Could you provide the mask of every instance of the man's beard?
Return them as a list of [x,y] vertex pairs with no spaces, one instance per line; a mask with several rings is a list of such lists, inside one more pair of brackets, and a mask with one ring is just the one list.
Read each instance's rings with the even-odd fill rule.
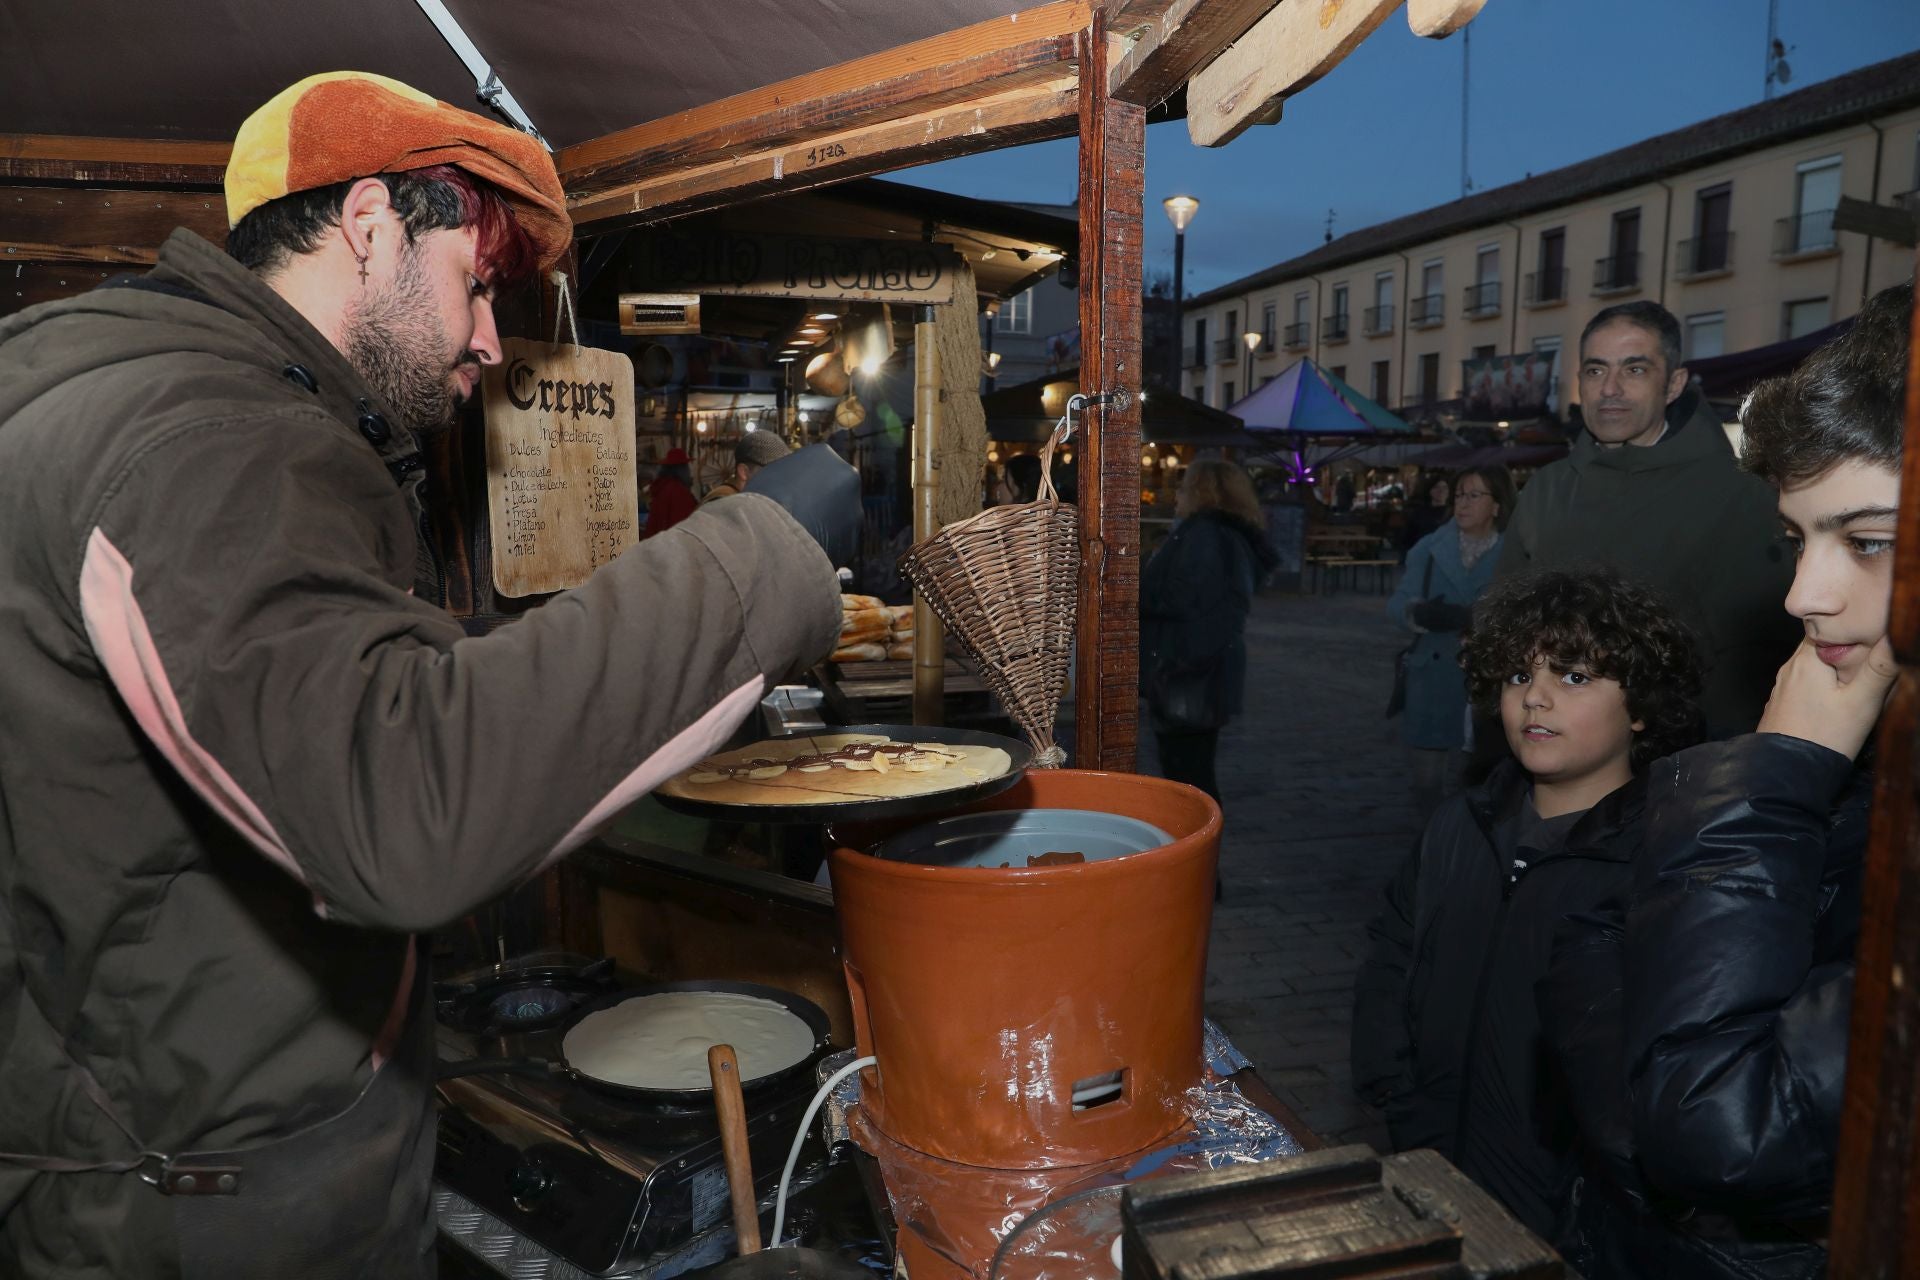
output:
[[377,394],[401,416],[406,426],[419,433],[442,431],[452,424],[456,407],[448,340],[418,250],[411,245],[404,249],[392,284],[352,306],[347,312],[343,336],[346,357]]

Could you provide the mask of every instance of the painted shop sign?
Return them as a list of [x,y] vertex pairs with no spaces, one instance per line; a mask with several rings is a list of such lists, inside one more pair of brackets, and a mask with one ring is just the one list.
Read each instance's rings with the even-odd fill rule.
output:
[[726,233],[678,234],[664,230],[651,233],[645,250],[634,257],[630,288],[703,294],[924,303],[950,303],[959,256],[947,246],[923,242]]
[[638,492],[635,463],[635,383],[630,359],[618,352],[505,338],[500,363],[484,369],[483,388],[493,577],[499,594],[515,597],[572,588],[639,539]]

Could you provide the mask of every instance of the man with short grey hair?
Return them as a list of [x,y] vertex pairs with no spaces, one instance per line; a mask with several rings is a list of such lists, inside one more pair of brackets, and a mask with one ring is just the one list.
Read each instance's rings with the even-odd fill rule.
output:
[[701,501],[704,503],[743,492],[755,474],[764,466],[786,456],[791,452],[790,448],[777,432],[762,429],[745,432],[734,447],[735,466],[731,477],[710,489]]
[[1782,608],[1793,567],[1781,543],[1771,490],[1740,470],[1718,417],[1690,380],[1681,360],[1681,328],[1673,315],[1655,302],[1637,301],[1606,308],[1593,317],[1581,335],[1578,374],[1583,425],[1567,458],[1542,468],[1523,489],[1503,540],[1498,577],[1589,563],[1606,564],[1662,594],[1697,634],[1706,666],[1702,705],[1710,735],[1725,736],[1753,729],[1778,669],[1798,638]]

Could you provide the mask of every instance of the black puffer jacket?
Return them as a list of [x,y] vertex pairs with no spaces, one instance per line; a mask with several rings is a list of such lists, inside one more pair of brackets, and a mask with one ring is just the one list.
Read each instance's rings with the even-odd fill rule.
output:
[[1640,837],[1645,784],[1639,779],[1613,793],[1577,821],[1560,848],[1509,879],[1529,782],[1516,763],[1508,759],[1480,786],[1446,801],[1389,888],[1386,909],[1368,928],[1373,947],[1357,979],[1352,1046],[1353,1079],[1360,1096],[1385,1109],[1395,1148],[1434,1147],[1506,1204],[1525,1224],[1544,1236],[1551,1231],[1572,1172],[1573,1123],[1546,1066],[1534,984],[1545,974],[1556,928],[1568,913],[1588,911],[1624,892]]
[[1871,785],[1869,774],[1829,749],[1785,735],[1757,734],[1692,748],[1654,766],[1650,779],[1647,852],[1627,903],[1570,922],[1557,942],[1549,978],[1541,987],[1542,1011],[1580,1120],[1584,1170],[1561,1248],[1589,1280],[1611,1277],[1809,1277],[1824,1273],[1826,1251],[1816,1242],[1830,1199],[1844,1071]]

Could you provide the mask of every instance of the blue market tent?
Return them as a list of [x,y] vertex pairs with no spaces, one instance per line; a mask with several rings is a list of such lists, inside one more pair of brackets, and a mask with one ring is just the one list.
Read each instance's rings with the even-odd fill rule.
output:
[[1301,359],[1272,380],[1230,406],[1226,411],[1240,418],[1252,433],[1282,433],[1298,437],[1380,442],[1395,436],[1414,437],[1415,429],[1309,359]]

